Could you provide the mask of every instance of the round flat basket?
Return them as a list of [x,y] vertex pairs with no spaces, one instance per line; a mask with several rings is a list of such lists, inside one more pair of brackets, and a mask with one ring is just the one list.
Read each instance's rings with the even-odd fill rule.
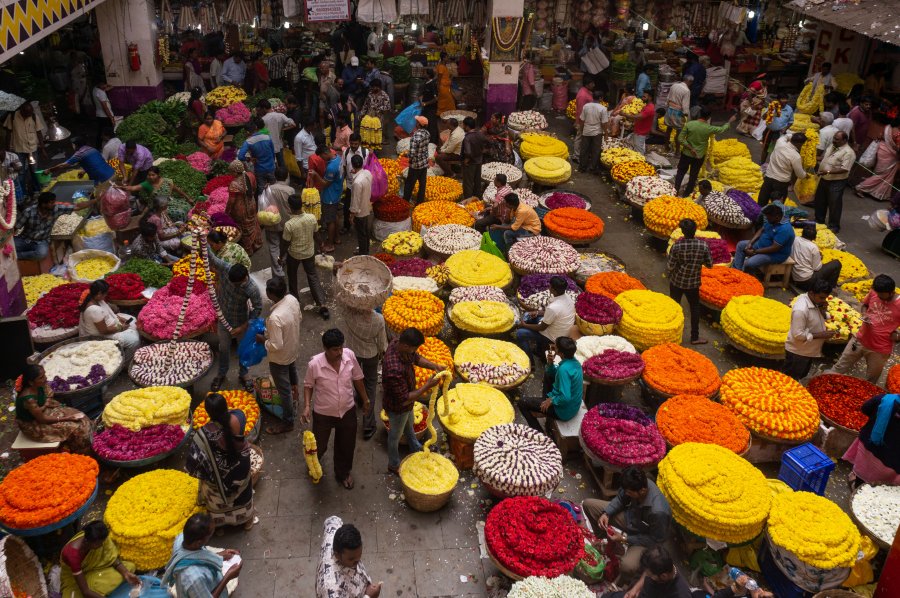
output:
[[707,309],[717,314],[720,314],[723,308],[716,306],[701,299],[700,304]]
[[738,351],[757,358],[769,360],[783,360],[785,355],[783,351],[777,354],[768,354],[755,351],[739,344],[726,335],[727,343],[732,347]]
[[115,305],[121,307],[139,307],[145,305],[149,300],[145,297],[140,297],[142,298],[131,300],[108,300],[107,302],[112,305]]
[[[132,469],[141,468],[158,463],[181,450],[190,440],[194,431],[191,422],[191,414],[189,413],[187,424],[187,429],[181,441],[174,447],[167,451],[142,459],[123,461],[104,458],[95,453],[97,460],[106,465],[117,468]],[[94,435],[103,431],[104,426],[99,416],[94,423]]]
[[884,541],[880,538],[858,518],[853,508],[854,499],[859,487],[857,487],[851,494],[849,500],[849,513],[852,520],[860,529],[864,533],[881,549],[886,550],[890,550],[891,544]]
[[0,596],[47,596],[46,581],[40,561],[25,541],[18,537],[10,535],[0,538]]
[[381,261],[371,256],[354,256],[344,261],[335,278],[336,299],[346,306],[360,310],[369,310],[382,305],[392,292],[392,276],[389,268]]
[[[504,173],[507,177],[507,183],[511,186],[513,186],[521,181],[523,177],[523,171],[514,165],[501,162],[491,162],[483,165],[481,173],[481,179],[486,183],[493,182],[495,174]],[[486,166],[491,166],[491,169],[485,170]]]
[[562,235],[553,231],[548,231],[548,236],[565,241],[566,242],[575,247],[586,247],[598,241],[602,237],[602,233],[586,239],[576,239]]
[[250,444],[249,446],[251,453],[251,482],[254,488],[260,479],[265,461],[264,453],[261,447],[256,444]]
[[[114,381],[125,366],[125,357],[120,343],[116,342],[119,349],[121,358],[120,364],[114,371],[109,373],[103,381],[77,390],[54,392],[54,398],[61,399],[65,402],[84,397],[89,395]],[[65,340],[54,345],[40,353],[37,357],[30,361],[37,364],[61,347],[71,344],[76,344],[88,341],[111,341],[112,339],[100,336],[82,336]]]
[[30,331],[33,342],[40,345],[46,345],[55,343],[78,336],[78,327],[55,329],[44,326],[33,328]]
[[579,330],[583,335],[590,335],[603,336],[612,334],[615,328],[615,324],[600,324],[588,322],[576,314],[575,317],[576,323]]
[[[213,366],[215,359],[213,358],[205,368],[198,374],[192,378],[174,383],[156,383],[146,384],[136,379],[133,373],[134,361],[129,366],[128,375],[134,384],[139,387],[163,385],[176,386],[184,388],[192,386],[207,374]],[[158,343],[153,344],[168,344],[173,341],[161,341]],[[183,342],[182,340],[174,342]],[[210,353],[212,357],[212,351]]]
[[10,534],[21,537],[29,537],[40,536],[58,530],[79,519],[87,512],[96,499],[99,491],[99,483],[95,481],[95,486],[91,495],[84,504],[71,514],[63,518],[58,521],[41,527],[25,529],[12,528],[0,523],[0,529],[4,530]]
[[584,376],[584,380],[590,383],[594,383],[605,386],[623,386],[635,381],[642,375],[644,369],[627,378],[615,379],[604,378],[593,376]]
[[[455,487],[447,491],[440,494],[432,495],[421,493],[412,489],[404,482],[402,477],[399,478],[402,486],[406,502],[415,510],[421,512],[433,512],[439,510],[445,506],[449,500]],[[408,455],[403,461],[409,458]],[[403,462],[400,463],[402,468]]]
[[520,575],[514,573],[501,564],[494,555],[487,544],[485,544],[487,551],[490,560],[494,565],[502,574],[511,579],[515,581],[521,581],[525,578]]
[[851,429],[847,427],[837,423],[833,420],[825,415],[820,413],[820,416],[824,422],[829,426],[837,429],[846,434],[851,435],[855,437],[859,437],[859,431]]

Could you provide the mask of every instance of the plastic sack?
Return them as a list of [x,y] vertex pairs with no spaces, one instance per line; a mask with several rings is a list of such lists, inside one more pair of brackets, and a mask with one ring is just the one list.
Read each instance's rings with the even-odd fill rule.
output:
[[261,318],[255,318],[249,321],[247,329],[239,344],[237,349],[240,365],[245,367],[249,367],[260,363],[267,354],[264,344],[258,343],[255,338],[257,334],[264,334],[265,330],[265,321]]
[[279,224],[282,218],[279,209],[267,188],[258,196],[258,220],[261,226],[273,226]]
[[398,125],[408,134],[412,133],[413,129],[415,128],[416,122],[415,118],[421,114],[422,110],[420,102],[416,101],[411,104],[400,112],[394,119],[396,124]]
[[100,196],[100,211],[110,229],[115,230],[121,230],[127,227],[131,219],[131,208],[129,194],[125,191],[117,187],[110,187]]
[[388,188],[387,174],[378,160],[374,152],[369,152],[366,158],[363,168],[371,173],[372,177],[371,192],[371,199],[375,200],[384,196]]
[[411,217],[399,222],[388,222],[380,220],[376,218],[373,222],[373,235],[376,240],[380,242],[385,240],[391,233],[398,232],[407,231],[411,230]]
[[485,252],[498,257],[506,261],[506,257],[498,247],[487,231],[482,234],[482,239],[480,249]]
[[874,573],[871,561],[877,554],[879,549],[867,535],[863,534],[861,537],[860,552],[863,556],[853,565],[849,576],[841,585],[847,587],[853,587],[859,585],[864,585],[870,583],[874,580]]
[[878,147],[882,142],[872,142],[858,159],[858,163],[862,166],[869,169],[873,168],[876,163]]

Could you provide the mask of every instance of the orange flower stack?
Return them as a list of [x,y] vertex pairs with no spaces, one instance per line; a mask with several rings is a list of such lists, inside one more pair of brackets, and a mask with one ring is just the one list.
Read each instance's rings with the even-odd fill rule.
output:
[[464,226],[471,226],[476,219],[464,208],[453,202],[447,201],[427,201],[416,206],[412,213],[412,230],[419,233],[422,226],[429,227],[444,224],[460,224]]
[[418,290],[408,290],[395,293],[384,302],[383,315],[389,329],[397,334],[410,327],[420,330],[426,337],[435,336],[441,331],[444,321],[444,303],[430,292]]
[[753,432],[768,438],[796,441],[806,441],[814,435],[820,424],[818,405],[810,393],[798,382],[784,374],[767,368],[750,367],[731,370],[722,377],[721,403],[733,411],[740,421]]
[[730,267],[717,267],[709,268],[703,267],[701,275],[700,300],[719,309],[724,308],[732,297],[745,295],[763,296],[764,292],[763,286],[758,279],[751,275]]
[[[452,372],[454,365],[451,351],[447,345],[436,337],[426,337],[425,342],[417,351],[418,354],[436,364],[445,366]],[[436,373],[432,370],[414,366],[416,382],[416,389],[420,388]]]
[[626,184],[633,178],[637,176],[651,176],[656,175],[656,168],[647,162],[643,161],[631,161],[618,163],[611,168],[611,175],[614,180],[619,183]]
[[661,434],[670,445],[675,446],[688,442],[708,444],[716,444],[739,454],[747,449],[750,441],[750,433],[733,412],[726,407],[703,396],[683,394],[667,399],[660,407],[656,415],[656,422]]
[[645,364],[643,379],[648,385],[658,392],[669,395],[691,394],[709,397],[719,390],[721,379],[715,365],[710,359],[698,352],[673,343],[666,343],[649,348],[642,353]]
[[886,381],[886,387],[890,393],[900,393],[900,363],[890,368]]
[[605,296],[613,300],[621,293],[628,290],[646,290],[646,287],[637,279],[622,272],[601,272],[591,276],[586,282],[585,289],[588,292]]
[[[462,184],[454,179],[443,176],[428,176],[426,182],[425,201],[445,201],[454,202],[461,199],[463,191]],[[414,187],[413,194],[418,193],[418,181]]]
[[[256,425],[260,414],[260,408],[253,394],[243,390],[225,390],[218,392],[225,398],[228,410],[239,410],[244,413],[246,421],[243,433],[246,435],[250,433]],[[198,429],[207,424],[210,420],[205,408],[205,403],[201,401],[194,411],[192,418],[192,424],[194,429]]]
[[579,241],[594,241],[600,238],[604,231],[604,223],[601,218],[586,210],[571,207],[553,209],[546,214],[543,221],[548,231],[564,240]]
[[647,229],[658,235],[669,237],[679,226],[680,221],[687,218],[694,220],[698,230],[704,230],[708,225],[706,210],[689,199],[682,198],[670,195],[662,195],[647,202],[644,207],[643,215],[644,223]]
[[0,482],[0,522],[10,528],[23,530],[43,527],[57,522],[75,512],[87,502],[96,487],[99,467],[96,461],[89,457],[67,453],[55,453],[38,457],[15,468]]

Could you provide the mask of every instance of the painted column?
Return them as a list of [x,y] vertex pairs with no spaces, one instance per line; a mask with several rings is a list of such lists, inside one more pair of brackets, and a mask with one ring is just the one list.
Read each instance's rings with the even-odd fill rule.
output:
[[[515,61],[495,62],[490,62],[490,68],[486,85],[486,116],[495,112],[508,114],[516,110],[518,91],[518,80],[520,63],[517,56]],[[524,14],[524,0],[493,0],[491,3],[485,38],[489,54],[493,43],[492,34],[492,21],[494,17],[513,17],[522,18]],[[519,49],[524,40],[520,38]]]
[[[107,0],[95,10],[107,81],[113,88],[108,93],[116,115],[129,114],[147,101],[164,98],[162,70],[156,59],[158,33],[153,0]],[[136,44],[140,58],[140,70],[132,70],[130,66],[128,44]]]

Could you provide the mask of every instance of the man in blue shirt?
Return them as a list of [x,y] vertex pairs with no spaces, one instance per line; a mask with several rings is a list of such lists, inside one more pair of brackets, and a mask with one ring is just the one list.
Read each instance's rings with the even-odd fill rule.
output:
[[635,97],[642,98],[644,91],[652,93],[652,87],[650,78],[647,72],[647,66],[643,64],[640,68],[635,87]]
[[[583,377],[581,365],[575,357],[577,347],[575,341],[568,337],[561,336],[556,339],[555,344],[551,344],[547,352],[547,364],[544,377],[544,397],[523,397],[518,402],[519,409],[529,426],[550,436],[549,423],[551,419],[567,421],[576,416],[582,404],[583,390]],[[547,422],[546,430],[542,430],[534,411],[539,411],[545,414]],[[558,364],[554,363],[558,351],[562,361]]]
[[92,181],[97,185],[108,182],[115,175],[113,167],[109,165],[98,150],[86,144],[81,137],[72,137],[71,142],[75,153],[64,162],[47,169],[48,173],[75,167],[81,168]]
[[737,245],[733,263],[733,267],[746,272],[751,269],[758,270],[765,265],[782,263],[790,256],[795,236],[794,230],[790,223],[784,216],[784,210],[779,201],[766,206],[762,211],[765,221],[763,227],[755,233],[751,240],[740,241]]
[[242,86],[246,75],[247,66],[243,59],[243,55],[238,53],[224,61],[220,77],[225,85]]
[[248,133],[248,137],[238,152],[238,159],[242,161],[246,161],[246,156],[249,154],[255,164],[254,169],[254,173],[258,176],[266,174],[274,174],[275,166],[275,151],[273,142],[266,129],[260,129],[256,121],[252,120],[245,126]]
[[326,228],[327,234],[327,239],[323,247],[323,251],[328,252],[334,251],[335,245],[339,243],[337,236],[337,216],[343,190],[342,161],[341,156],[337,155],[330,160],[326,167],[324,178],[326,185],[320,192],[321,206],[322,210],[321,221],[322,226]]

